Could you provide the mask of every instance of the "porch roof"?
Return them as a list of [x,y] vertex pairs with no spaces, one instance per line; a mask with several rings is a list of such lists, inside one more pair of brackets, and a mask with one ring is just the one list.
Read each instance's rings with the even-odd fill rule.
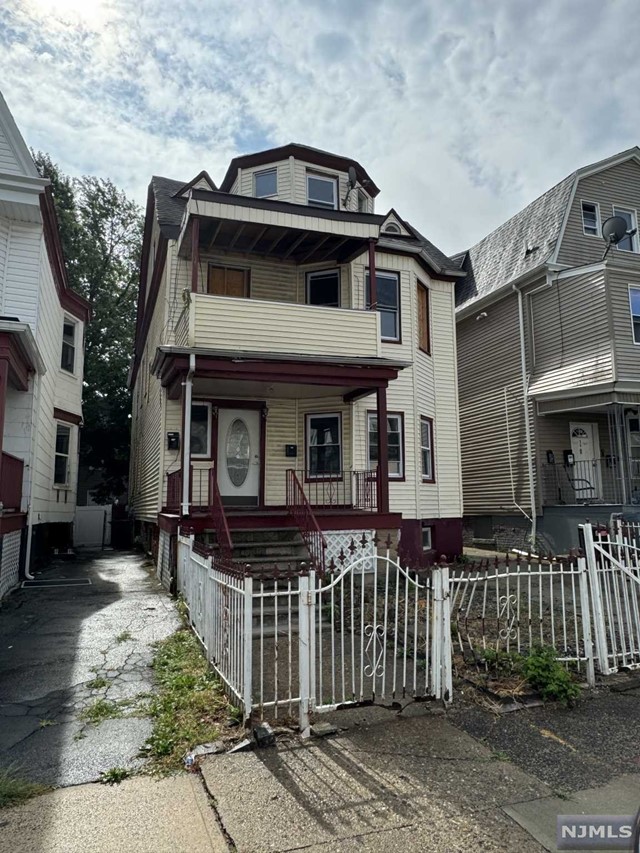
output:
[[9,382],[20,390],[26,391],[28,387],[28,376],[30,372],[45,373],[45,366],[29,324],[10,318],[0,318],[0,356],[8,361],[9,367]]
[[289,354],[228,351],[181,347],[164,346],[158,348],[151,369],[160,379],[163,386],[167,387],[170,399],[179,399],[182,379],[189,370],[190,356],[195,356],[195,377],[226,383],[231,382],[245,384],[244,393],[257,390],[264,396],[267,386],[318,386],[332,389],[350,400],[366,396],[376,389],[387,386],[410,362],[384,358],[370,358],[315,356],[308,355],[296,357]]

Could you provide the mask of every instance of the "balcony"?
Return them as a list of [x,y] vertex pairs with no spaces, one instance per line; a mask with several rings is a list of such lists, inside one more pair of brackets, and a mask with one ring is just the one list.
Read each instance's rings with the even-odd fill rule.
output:
[[314,356],[361,357],[375,358],[381,356],[380,329],[380,314],[376,311],[323,307],[293,303],[192,293],[190,305],[178,322],[175,331],[178,345],[225,351],[242,351]]
[[23,481],[23,473],[24,465],[23,461],[3,451],[0,469],[2,473],[0,479],[0,508],[6,511],[15,512],[19,512],[21,508]]

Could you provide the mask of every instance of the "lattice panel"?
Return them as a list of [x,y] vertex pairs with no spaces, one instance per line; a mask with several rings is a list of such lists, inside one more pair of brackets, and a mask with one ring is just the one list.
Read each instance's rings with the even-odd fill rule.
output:
[[157,576],[164,587],[170,589],[171,573],[171,536],[166,532],[160,529],[159,536],[158,557]]
[[7,534],[1,538],[0,577],[0,599],[19,584],[19,570],[21,539],[21,531],[14,531]]
[[[361,543],[363,530],[340,530],[338,531],[322,531],[327,541],[326,566],[330,566],[332,558],[340,567],[339,556],[342,550],[350,562],[360,557],[368,557],[372,558],[377,554],[373,541],[374,531],[370,530],[363,531],[368,542],[363,550]],[[362,563],[362,571],[372,571],[374,567],[373,558]],[[349,549],[352,541],[356,543],[357,551],[352,555]]]

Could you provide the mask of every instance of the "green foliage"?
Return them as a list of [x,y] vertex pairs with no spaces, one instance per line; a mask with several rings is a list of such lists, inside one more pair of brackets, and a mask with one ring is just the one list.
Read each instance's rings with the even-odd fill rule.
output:
[[113,785],[121,783],[122,781],[131,776],[131,771],[126,768],[120,767],[113,767],[102,773],[100,779],[101,783]]
[[42,785],[30,782],[23,779],[18,776],[10,769],[0,769],[0,808],[5,808],[11,806],[17,805],[32,797],[42,793],[45,793],[48,789]]
[[539,691],[543,698],[556,700],[565,705],[570,705],[580,696],[580,686],[574,682],[570,674],[557,659],[557,651],[551,646],[544,647],[538,646],[532,650],[530,655],[522,661],[522,672],[532,686]]
[[494,671],[498,675],[509,675],[520,672],[524,658],[519,654],[515,652],[508,652],[504,650],[489,648],[483,650],[482,655],[483,660],[487,663],[490,669]]
[[133,347],[138,273],[141,250],[143,221],[142,210],[109,180],[90,176],[71,178],[63,174],[46,153],[37,152],[34,157],[39,172],[51,180],[60,233],[70,286],[92,303],[92,321],[86,328],[83,413],[84,421],[80,449],[81,467],[101,473],[105,483],[95,492],[95,499],[106,503],[126,491],[128,469],[131,398],[127,386],[127,375]]
[[109,685],[109,680],[108,680],[102,676],[98,676],[87,683],[87,684],[90,689],[98,689],[106,687]]
[[198,640],[190,630],[182,629],[157,645],[153,666],[158,693],[151,701],[149,711],[153,721],[153,731],[146,744],[147,753],[153,760],[154,767],[159,770],[173,770],[181,767],[184,754],[195,746],[215,739],[219,734],[219,726],[228,716],[231,710],[221,685],[212,672],[203,654]]
[[123,708],[121,704],[100,698],[84,709],[80,715],[80,719],[91,723],[98,724],[104,720],[109,719],[118,718],[123,716]]
[[116,642],[119,644],[133,639],[132,634],[128,631],[124,631],[116,636]]

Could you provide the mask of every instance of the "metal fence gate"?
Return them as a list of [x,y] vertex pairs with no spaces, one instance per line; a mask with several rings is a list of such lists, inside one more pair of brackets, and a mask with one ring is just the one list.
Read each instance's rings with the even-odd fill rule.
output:
[[323,575],[312,572],[300,580],[300,725],[303,732],[308,726],[310,713],[327,711],[351,704],[366,702],[388,703],[405,699],[438,698],[450,704],[452,697],[451,638],[449,614],[449,580],[447,567],[418,572],[405,568],[391,554],[358,556],[354,552]]
[[640,667],[640,548],[638,544],[640,525],[627,523],[618,519],[614,521],[612,531],[586,524],[580,526],[584,536],[584,544],[589,576],[596,654],[599,670],[604,675],[617,672],[619,668],[635,669]]

